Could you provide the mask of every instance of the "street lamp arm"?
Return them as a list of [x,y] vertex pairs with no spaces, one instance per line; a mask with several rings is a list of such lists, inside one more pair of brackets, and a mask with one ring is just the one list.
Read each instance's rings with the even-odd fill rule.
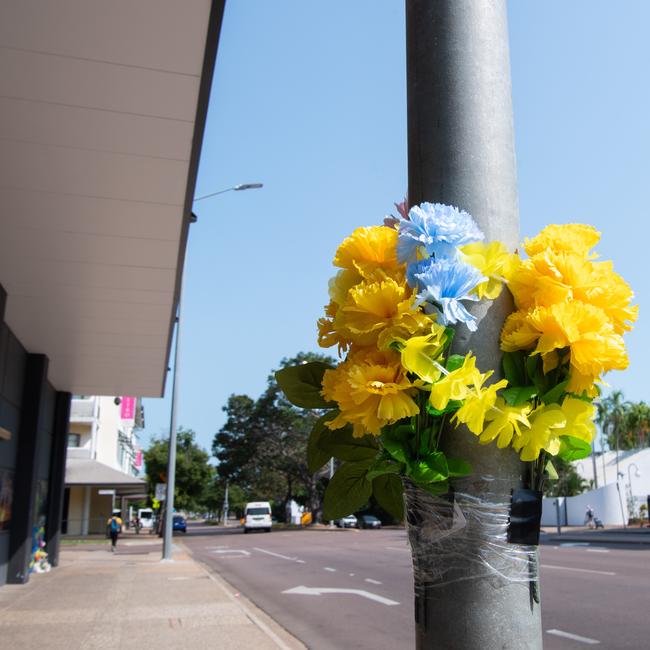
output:
[[240,184],[215,192],[195,198],[192,202],[197,202],[211,197],[225,193],[231,191],[241,191],[251,189],[258,189],[263,187],[263,183],[243,183],[245,184]]

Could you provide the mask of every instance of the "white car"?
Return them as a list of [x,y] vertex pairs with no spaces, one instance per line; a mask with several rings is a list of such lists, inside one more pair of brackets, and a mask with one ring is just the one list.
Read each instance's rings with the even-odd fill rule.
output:
[[336,521],[336,526],[343,528],[356,528],[358,524],[357,519],[355,515],[351,514],[344,517]]
[[251,530],[259,529],[267,532],[271,532],[272,525],[271,510],[270,502],[250,502],[246,504],[244,516],[244,533],[247,533]]

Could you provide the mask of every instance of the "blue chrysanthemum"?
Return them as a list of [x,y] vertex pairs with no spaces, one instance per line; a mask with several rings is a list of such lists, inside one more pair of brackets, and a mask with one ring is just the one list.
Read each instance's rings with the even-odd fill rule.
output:
[[417,304],[425,303],[431,306],[438,315],[439,322],[446,325],[463,321],[472,332],[477,330],[476,318],[462,305],[461,300],[468,300],[475,301],[479,299],[470,293],[475,287],[486,279],[477,269],[460,261],[446,259],[442,259],[430,265],[422,272],[414,274],[419,287],[423,287],[417,297]]
[[454,259],[457,255],[457,247],[483,240],[484,235],[472,217],[466,212],[455,207],[443,204],[426,202],[414,207],[409,211],[409,220],[402,219],[399,223],[399,236],[397,250],[398,258],[401,263],[416,262],[418,248],[423,247],[427,254],[438,259]]

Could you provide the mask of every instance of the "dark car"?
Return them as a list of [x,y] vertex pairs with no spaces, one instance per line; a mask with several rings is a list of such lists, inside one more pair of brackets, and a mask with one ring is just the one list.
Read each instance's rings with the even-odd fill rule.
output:
[[180,531],[186,534],[187,530],[186,518],[181,515],[174,515],[173,520],[173,531]]
[[358,528],[370,528],[377,529],[381,528],[381,521],[376,517],[372,515],[360,515],[358,518]]

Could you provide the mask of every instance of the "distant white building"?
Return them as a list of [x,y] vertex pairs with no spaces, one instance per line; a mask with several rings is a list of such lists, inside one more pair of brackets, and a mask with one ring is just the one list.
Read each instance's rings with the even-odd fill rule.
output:
[[138,398],[126,396],[75,396],[72,400],[68,440],[62,533],[72,535],[84,535],[103,532],[108,518],[114,509],[126,510],[125,505],[127,498],[146,494],[145,482],[137,476],[142,465],[142,452],[139,446],[137,432],[143,425],[143,410]]
[[[640,504],[647,502],[647,498],[650,494],[650,448],[622,450],[618,453],[618,483],[625,491],[625,499],[629,504],[629,509],[637,515]],[[599,488],[617,482],[617,464],[615,451],[609,451],[596,456],[596,473]],[[594,481],[593,461],[591,457],[572,463],[580,476],[587,481]]]

